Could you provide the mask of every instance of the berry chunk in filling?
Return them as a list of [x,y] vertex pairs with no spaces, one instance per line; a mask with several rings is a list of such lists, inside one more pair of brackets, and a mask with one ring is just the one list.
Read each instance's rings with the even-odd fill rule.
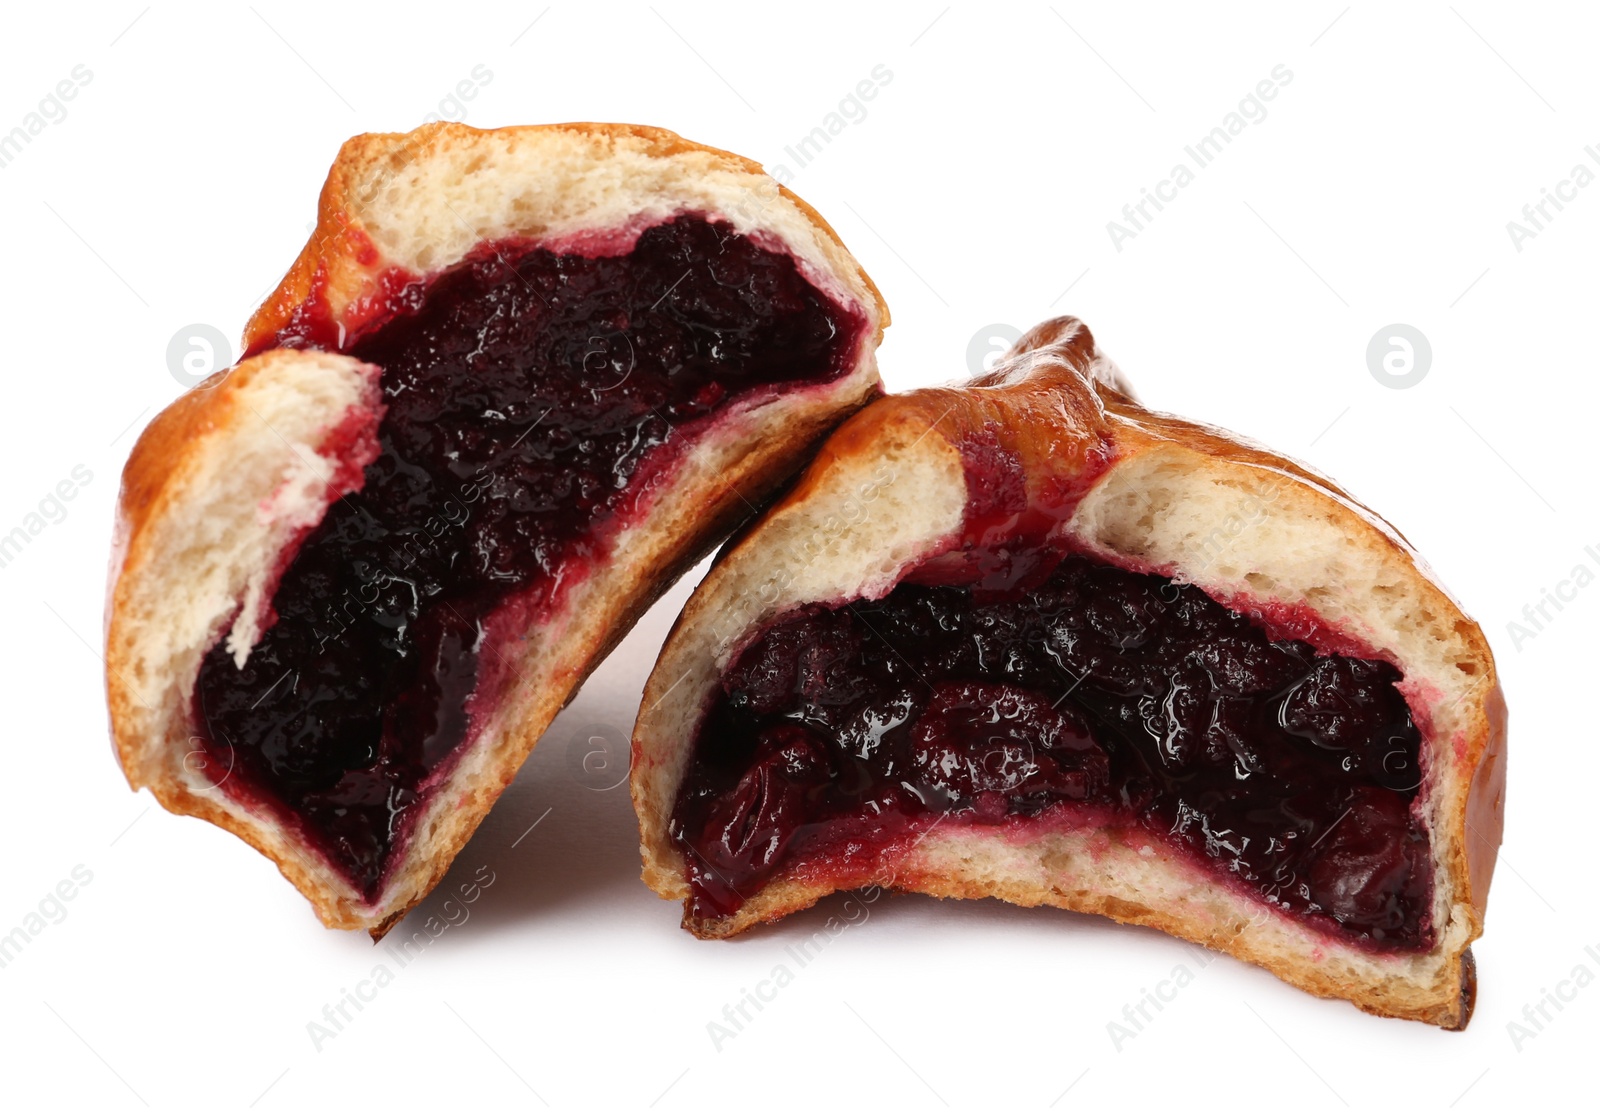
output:
[[774,622],[735,657],[701,724],[671,821],[671,835],[685,854],[696,916],[729,916],[778,871],[789,867],[825,877],[831,858],[889,857],[935,825],[1115,826],[1186,857],[1218,878],[1328,932],[1379,949],[1421,949],[1430,946],[1431,863],[1426,833],[1414,815],[1421,741],[1393,666],[1382,661],[1318,652],[1309,642],[1273,639],[1263,627],[1190,586],[1070,554],[1030,588],[986,589],[902,582],[882,600],[803,608]]
[[226,791],[274,807],[370,900],[422,803],[492,708],[496,678],[505,682],[522,650],[501,647],[507,626],[538,640],[540,622],[607,553],[618,530],[643,516],[677,460],[736,401],[838,379],[853,366],[865,320],[813,287],[789,257],[702,216],[685,215],[645,230],[622,255],[559,254],[533,244],[497,243],[428,280],[390,283],[391,299],[357,335],[345,337],[305,312],[277,340],[286,345],[333,345],[380,367],[385,411],[378,429],[379,452],[357,492],[335,502],[284,568],[272,600],[274,618],[240,669],[221,640],[205,657],[197,684],[196,711],[207,771]]

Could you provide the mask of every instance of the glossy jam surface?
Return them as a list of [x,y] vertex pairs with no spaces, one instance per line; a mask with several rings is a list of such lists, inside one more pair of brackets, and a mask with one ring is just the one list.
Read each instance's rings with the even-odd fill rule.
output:
[[672,834],[686,853],[696,914],[725,916],[782,867],[890,848],[936,823],[999,825],[1030,817],[1046,823],[1136,826],[1282,908],[1340,934],[1384,948],[1422,948],[1429,942],[1430,858],[1425,834],[1409,812],[1418,787],[1419,736],[1389,663],[1317,653],[1308,642],[1271,640],[1259,626],[1192,587],[1070,555],[1031,588],[1000,591],[902,583],[881,601],[805,609],[777,621],[735,658],[704,721],[672,821]]
[[[430,280],[397,291],[385,320],[345,344],[348,352],[381,367],[385,411],[378,432],[380,450],[359,491],[334,503],[285,569],[272,602],[276,617],[240,670],[221,643],[205,658],[196,695],[209,772],[288,811],[312,841],[370,897],[416,806],[485,711],[493,680],[509,671],[491,630],[492,617],[511,615],[535,624],[606,550],[617,529],[644,511],[671,463],[723,407],[759,391],[836,379],[852,361],[862,322],[813,288],[786,254],[770,252],[719,224],[691,216],[650,228],[627,255],[595,258],[501,244]],[[305,330],[279,340],[306,344]]]

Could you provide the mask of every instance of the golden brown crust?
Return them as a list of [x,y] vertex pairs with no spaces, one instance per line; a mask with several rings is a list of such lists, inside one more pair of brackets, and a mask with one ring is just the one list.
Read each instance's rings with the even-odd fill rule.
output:
[[[723,938],[811,905],[834,890],[876,885],[945,897],[996,897],[1022,905],[1050,905],[1153,927],[1252,962],[1317,995],[1351,999],[1369,1012],[1461,1028],[1470,1014],[1475,975],[1468,946],[1480,933],[1503,817],[1505,708],[1488,643],[1395,528],[1311,468],[1218,430],[1146,410],[1120,388],[1120,379],[1078,321],[1059,319],[1033,331],[994,372],[960,388],[931,389],[878,400],[836,430],[799,482],[726,554],[687,605],[648,684],[635,737],[635,801],[640,814],[646,881],[666,898],[685,898],[685,928],[703,937]],[[985,852],[980,838],[938,830],[912,850],[847,872],[823,870],[815,878],[782,872],[728,918],[700,918],[691,912],[681,855],[667,837],[663,804],[673,801],[676,788],[659,784],[669,756],[690,745],[697,712],[652,713],[672,682],[706,647],[700,631],[726,607],[726,588],[749,570],[771,562],[765,532],[837,495],[839,474],[857,472],[913,438],[956,446],[986,428],[1019,457],[1035,500],[1056,481],[1085,476],[1104,453],[1102,484],[1143,459],[1176,455],[1192,467],[1257,472],[1291,482],[1284,500],[1326,519],[1363,559],[1400,570],[1420,610],[1444,617],[1463,647],[1457,667],[1466,677],[1462,708],[1446,708],[1459,725],[1452,739],[1434,739],[1428,785],[1441,811],[1431,819],[1435,854],[1455,904],[1448,913],[1459,921],[1436,945],[1437,977],[1354,986],[1347,972],[1307,959],[1312,945],[1245,932],[1246,922],[1225,918],[1207,923],[1130,895],[1059,886],[1045,875],[1006,877],[969,868]],[[1112,832],[1108,847],[1095,846],[1097,862],[1138,867],[1135,843]],[[1043,832],[1035,838],[1043,862],[1069,837]],[[937,553],[948,540],[929,537],[926,552]]]
[[[149,785],[165,808],[211,821],[235,833],[274,860],[330,927],[363,928],[380,937],[436,885],[556,714],[593,669],[655,599],[790,475],[828,429],[879,392],[874,354],[889,316],[878,291],[815,211],[765,176],[758,164],[655,127],[584,123],[488,130],[438,123],[401,135],[357,135],[342,146],[320,195],[317,226],[285,277],[248,322],[244,351],[266,353],[180,397],[150,425],[135,448],[124,479],[108,606],[108,694],[118,752],[133,787]],[[802,262],[846,296],[869,324],[848,374],[823,388],[794,392],[749,411],[737,408],[691,448],[646,518],[615,541],[616,556],[586,584],[573,590],[553,623],[564,635],[508,646],[504,700],[478,736],[487,743],[473,769],[453,776],[426,815],[427,835],[415,837],[404,868],[375,903],[367,903],[295,836],[291,819],[274,817],[270,808],[247,809],[212,789],[191,787],[183,776],[183,741],[192,727],[180,694],[153,695],[154,709],[128,678],[134,648],[128,601],[132,586],[147,590],[167,576],[147,542],[153,524],[167,522],[197,466],[213,463],[248,416],[238,407],[238,392],[254,381],[280,332],[305,313],[323,314],[336,327],[354,327],[396,271],[418,278],[431,274],[386,256],[368,219],[407,170],[427,169],[435,159],[470,169],[512,148],[533,149],[535,173],[543,143],[559,156],[603,167],[614,151],[635,161],[686,159],[684,174],[695,179],[724,176],[701,193],[751,191],[769,199],[746,223],[802,256],[795,229],[825,241],[821,258],[808,240]],[[531,218],[504,233],[538,239],[545,231]]]
[[[341,308],[373,294],[388,263],[374,251],[361,215],[366,201],[353,184],[375,170],[393,172],[413,162],[438,155],[442,150],[471,144],[484,137],[517,137],[566,132],[604,145],[624,138],[641,141],[648,155],[663,159],[694,152],[713,156],[730,168],[765,178],[761,164],[721,149],[696,143],[663,128],[638,125],[585,122],[483,129],[440,121],[405,133],[366,133],[346,140],[332,166],[319,198],[317,223],[303,249],[277,288],[249,320],[244,333],[244,349],[251,352],[269,343],[314,296],[322,296]],[[786,187],[776,186],[780,195],[795,205],[840,251],[847,251],[834,229],[810,206]],[[881,294],[864,269],[856,272],[873,299],[877,329],[873,344],[880,342],[891,317]]]

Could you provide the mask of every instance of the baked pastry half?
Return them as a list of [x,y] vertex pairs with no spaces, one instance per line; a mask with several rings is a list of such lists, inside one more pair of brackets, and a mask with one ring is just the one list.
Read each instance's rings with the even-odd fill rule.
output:
[[116,748],[132,786],[149,786],[165,808],[219,823],[272,857],[329,926],[384,931],[436,884],[561,706],[651,602],[798,467],[821,435],[879,391],[874,352],[889,317],[875,289],[828,225],[751,162],[653,128],[592,124],[491,130],[444,124],[349,140],[332,166],[310,243],[246,330],[247,359],[175,401],[144,433],[124,473],[108,621],[108,686]]
[[1265,967],[1296,986],[1379,1013],[1460,1028],[1470,1015],[1476,978],[1468,945],[1479,935],[1503,817],[1505,710],[1486,640],[1393,528],[1309,469],[1223,432],[1143,409],[1080,321],[1062,317],[1031,330],[993,371],[964,386],[883,397],[832,435],[795,487],[727,550],[687,604],[646,688],[634,738],[633,792],[640,819],[645,879],[662,897],[685,900],[684,926],[703,938],[725,937],[802,908],[835,890],[876,885],[946,897],[995,897],[1023,905],[1047,904],[1151,926]]

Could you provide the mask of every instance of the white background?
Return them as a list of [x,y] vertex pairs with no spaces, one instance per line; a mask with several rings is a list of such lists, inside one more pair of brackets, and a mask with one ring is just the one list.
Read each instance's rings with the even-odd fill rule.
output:
[[[1600,145],[1593,15],[1571,8],[1322,3],[1201,12],[1157,5],[836,5],[648,7],[420,5],[392,15],[278,1],[185,8],[9,6],[0,79],[0,133],[12,128],[81,63],[93,78],[0,174],[5,400],[0,410],[0,534],[18,525],[77,464],[93,477],[0,577],[7,723],[0,831],[0,933],[21,922],[80,863],[93,879],[0,975],[0,1106],[125,1110],[541,1108],[1101,1108],[1105,1105],[1497,1110],[1589,1090],[1600,990],[1586,986],[1519,1049],[1507,1025],[1580,965],[1600,977],[1590,817],[1596,776],[1593,657],[1600,587],[1585,587],[1531,639],[1513,640],[1507,625],[1600,551],[1593,492],[1597,185],[1586,188],[1519,250],[1506,227]],[[657,124],[795,171],[794,188],[828,217],[884,291],[896,318],[879,355],[895,390],[965,375],[970,344],[1064,311],[1082,315],[1151,405],[1224,425],[1315,463],[1396,522],[1490,634],[1512,713],[1507,834],[1478,956],[1478,1014],[1464,1035],[1369,1017],[1225,958],[1202,968],[1178,941],[1062,912],[884,896],[719,1051],[706,1026],[843,907],[841,899],[730,944],[697,942],[639,881],[634,821],[624,788],[597,792],[571,777],[567,748],[590,724],[628,731],[644,676],[696,573],[652,611],[561,717],[458,862],[447,886],[487,865],[496,881],[454,926],[318,1052],[306,1026],[385,957],[362,936],[324,930],[270,863],[227,834],[130,794],[108,748],[98,645],[116,478],[140,427],[182,390],[166,365],[169,340],[203,323],[232,338],[302,245],[327,165],[348,134],[418,125],[481,63],[493,76],[464,107],[470,124],[614,120]],[[1281,63],[1294,75],[1259,119],[1119,251],[1106,227]],[[1368,372],[1367,342],[1393,322],[1421,329],[1434,356],[1422,383],[1397,391]],[[881,63],[893,76],[860,118],[802,170],[785,153]],[[1106,1025],[1183,963],[1195,979],[1120,1051]]]

